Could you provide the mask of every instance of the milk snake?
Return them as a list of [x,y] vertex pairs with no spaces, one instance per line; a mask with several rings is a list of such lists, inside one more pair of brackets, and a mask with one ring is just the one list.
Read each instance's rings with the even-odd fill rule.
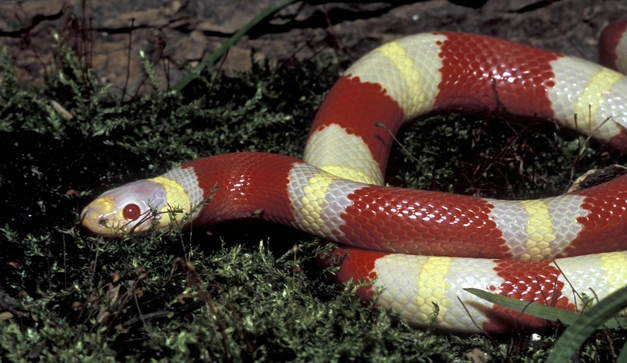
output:
[[[153,226],[166,227],[172,222],[167,212],[154,217],[149,208],[164,212],[171,206],[190,212],[218,185],[211,201],[191,214],[196,227],[234,219],[256,217],[290,226],[344,245],[340,281],[363,278],[374,283],[357,291],[362,298],[371,299],[379,288],[378,306],[396,311],[411,324],[461,332],[504,332],[519,327],[538,330],[545,322],[489,303],[462,290],[471,286],[498,294],[572,310],[581,310],[582,302],[575,294],[592,291],[601,299],[627,282],[627,176],[586,190],[542,200],[507,201],[381,186],[393,136],[403,123],[430,112],[496,108],[496,90],[500,107],[515,115],[548,119],[587,134],[620,150],[627,151],[627,79],[613,70],[570,56],[489,37],[462,33],[436,32],[406,37],[380,46],[353,64],[332,88],[320,108],[310,132],[303,161],[285,156],[262,153],[237,153],[208,157],[186,163],[156,178],[133,182],[102,194],[82,211],[82,225],[100,235],[145,231]],[[608,50],[601,53],[601,60],[614,68],[627,62],[627,54],[617,50],[621,42],[627,46],[626,20],[607,27],[602,42]],[[575,115],[591,115],[591,122],[575,123]],[[434,302],[440,308],[434,319]]]

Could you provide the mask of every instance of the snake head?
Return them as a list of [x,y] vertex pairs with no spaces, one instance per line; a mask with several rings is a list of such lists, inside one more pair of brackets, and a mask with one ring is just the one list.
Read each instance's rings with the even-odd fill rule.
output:
[[[166,228],[172,223],[171,215],[179,222],[183,219],[183,213],[170,213],[170,211],[184,207],[183,212],[189,212],[190,208],[189,199],[181,187],[177,188],[178,184],[161,177],[132,182],[106,192],[99,196],[82,210],[81,219],[83,226],[96,234],[104,236],[114,236],[126,233],[141,233],[153,227]],[[177,184],[174,188],[172,183]]]

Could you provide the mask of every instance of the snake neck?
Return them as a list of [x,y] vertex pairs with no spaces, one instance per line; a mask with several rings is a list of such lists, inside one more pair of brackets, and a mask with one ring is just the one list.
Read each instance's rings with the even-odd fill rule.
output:
[[[295,164],[303,161],[282,155],[263,153],[239,153],[235,154],[220,155],[198,160],[182,165],[181,169],[192,170],[196,178],[197,190],[201,190],[203,203],[199,211],[193,216],[193,225],[198,226],[205,226],[226,221],[249,218],[258,218],[279,223],[292,224],[293,216],[286,188],[289,182],[289,172]],[[189,193],[194,193],[191,187]]]

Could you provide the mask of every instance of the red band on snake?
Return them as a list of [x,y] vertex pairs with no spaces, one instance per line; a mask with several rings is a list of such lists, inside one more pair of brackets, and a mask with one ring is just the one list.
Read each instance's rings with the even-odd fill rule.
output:
[[[467,332],[503,332],[517,328],[540,329],[546,322],[483,301],[462,289],[473,287],[497,294],[578,311],[583,307],[575,292],[589,293],[591,288],[601,298],[623,286],[627,280],[627,176],[597,187],[545,200],[507,201],[381,186],[393,137],[376,123],[381,122],[394,133],[407,121],[437,111],[501,111],[532,118],[542,117],[584,132],[625,152],[625,127],[627,123],[627,79],[619,73],[581,59],[489,37],[469,34],[437,32],[406,37],[379,47],[356,62],[335,84],[320,108],[310,133],[303,160],[263,153],[242,153],[214,156],[189,162],[159,177],[131,183],[102,194],[82,212],[83,224],[97,234],[110,235],[122,232],[143,232],[155,223],[163,228],[172,222],[166,212],[155,217],[149,208],[164,212],[171,206],[190,211],[218,186],[211,201],[192,214],[194,227],[254,216],[293,227],[347,246],[341,253],[342,267],[337,277],[343,281],[363,278],[375,282],[357,293],[368,300],[382,287],[377,305],[397,311],[413,325]],[[575,114],[592,116],[590,122],[577,124]],[[439,314],[433,321],[434,303],[439,306]],[[620,56],[610,57],[615,65]]]

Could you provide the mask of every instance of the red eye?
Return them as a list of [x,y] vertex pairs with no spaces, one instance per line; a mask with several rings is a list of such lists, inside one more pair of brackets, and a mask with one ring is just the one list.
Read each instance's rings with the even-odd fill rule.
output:
[[140,217],[141,213],[141,210],[139,206],[135,204],[129,204],[124,207],[123,212],[123,216],[127,221],[131,221],[136,219]]

